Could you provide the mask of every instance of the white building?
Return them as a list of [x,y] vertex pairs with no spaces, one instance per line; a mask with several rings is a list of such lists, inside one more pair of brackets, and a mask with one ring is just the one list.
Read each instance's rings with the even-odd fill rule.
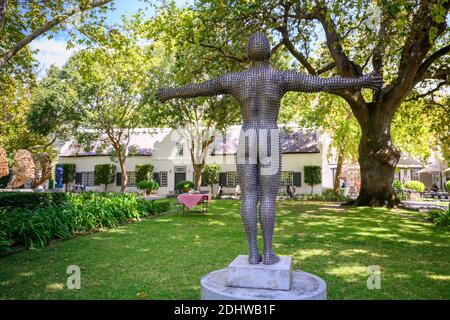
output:
[[[126,162],[128,177],[128,186],[127,191],[136,191],[135,180],[135,166],[142,164],[151,164],[154,168],[154,178],[160,185],[159,194],[166,194],[174,192],[176,182],[184,180],[193,180],[194,173],[189,151],[187,141],[179,136],[176,130],[166,128],[162,129],[137,129],[131,138],[130,145],[130,154]],[[315,131],[298,130],[288,131],[282,129],[280,134],[282,150],[282,168],[280,190],[285,190],[287,185],[295,186],[295,193],[304,194],[311,192],[311,187],[304,182],[304,167],[311,165],[322,167],[322,184],[314,186],[314,193],[320,193],[324,187],[332,188],[332,177],[327,158],[328,138]],[[85,152],[77,151],[72,142],[67,142],[62,148],[59,156],[58,163],[73,163],[76,167],[76,175],[75,184],[84,184],[88,190],[104,190],[104,186],[94,186],[94,165],[111,163],[116,165],[117,170],[115,183],[108,185],[108,191],[120,191],[121,175],[119,166],[110,157],[111,151],[105,150],[101,152]],[[224,188],[224,193],[234,193],[237,182],[235,159],[240,126],[231,126],[225,135],[216,135],[207,156],[206,163],[214,163],[220,166],[219,182]],[[208,191],[208,185],[201,188]]]

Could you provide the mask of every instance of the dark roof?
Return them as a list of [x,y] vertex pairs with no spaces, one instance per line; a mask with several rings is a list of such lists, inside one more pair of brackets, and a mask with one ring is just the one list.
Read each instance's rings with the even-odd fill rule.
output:
[[[301,131],[303,130],[287,131],[281,128],[280,133],[280,138],[282,153],[286,154],[295,153],[318,153],[320,152],[316,134],[315,131]],[[215,141],[214,147],[212,155],[235,154],[237,151],[239,131],[235,131],[227,135],[227,141],[222,137],[217,137]]]
[[410,157],[406,156],[402,156],[399,160],[397,167],[401,167],[418,168],[423,168],[424,166],[420,161]]

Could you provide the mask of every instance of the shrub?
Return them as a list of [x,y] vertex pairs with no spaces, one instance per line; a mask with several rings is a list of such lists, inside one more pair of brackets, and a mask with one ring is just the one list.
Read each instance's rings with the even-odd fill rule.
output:
[[450,226],[450,206],[447,211],[437,209],[429,211],[428,214],[428,219],[434,223],[438,226],[440,226],[445,227]]
[[403,188],[403,183],[402,185],[401,181],[397,180],[394,180],[393,183],[393,188],[396,190],[402,190]]
[[49,179],[48,189],[49,188],[51,191],[54,187],[54,180],[53,179]]
[[351,198],[345,195],[343,190],[340,189],[338,193],[334,193],[333,189],[328,188],[324,188],[321,194],[311,195],[305,195],[303,196],[303,200],[314,201],[331,201],[346,202],[351,200]]
[[304,179],[305,183],[311,186],[311,196],[313,193],[313,186],[316,184],[320,184],[321,182],[321,167],[319,166],[305,166],[304,169]]
[[412,181],[409,181],[404,184],[404,188],[406,189],[415,191],[420,192],[424,192],[425,190],[425,186],[422,182],[418,181],[410,180]]
[[112,164],[98,164],[100,165],[95,165],[94,170],[94,184],[98,185],[103,184],[105,185],[105,192],[107,189],[107,185],[113,183],[115,179],[116,170],[116,166]]
[[211,194],[213,194],[213,185],[217,183],[218,183],[219,174],[220,168],[217,164],[208,164],[204,166],[202,177],[203,181],[202,182],[206,185],[212,186],[211,187]]
[[445,190],[450,193],[450,180],[448,181],[444,184],[444,186]]
[[11,209],[14,208],[30,208],[41,207],[56,206],[65,204],[67,199],[67,194],[60,192],[0,192],[0,208],[6,207]]
[[185,192],[189,191],[189,190],[194,188],[195,185],[194,184],[192,181],[181,181],[176,184],[176,190],[182,191]]
[[136,174],[135,172],[136,179],[136,183],[138,183],[142,181],[146,181],[154,179],[153,178],[153,165],[149,164],[139,164],[141,165],[136,165]]
[[12,244],[24,245],[30,248],[42,247],[48,244],[52,239],[66,239],[78,232],[86,232],[106,227],[115,227],[132,221],[161,213],[168,210],[170,206],[170,202],[166,200],[155,200],[151,201],[142,199],[133,194],[105,193],[86,192],[68,194],[65,204],[44,207],[28,208],[24,207],[11,210],[0,210],[0,250],[4,250],[8,246]]
[[151,192],[159,189],[159,184],[153,181],[141,181],[137,183],[137,188],[145,191],[145,195],[146,194],[152,193]]
[[67,188],[67,184],[73,182],[75,179],[76,170],[76,166],[75,164],[65,163],[61,164],[61,165],[63,169],[63,183],[66,184],[66,190]]

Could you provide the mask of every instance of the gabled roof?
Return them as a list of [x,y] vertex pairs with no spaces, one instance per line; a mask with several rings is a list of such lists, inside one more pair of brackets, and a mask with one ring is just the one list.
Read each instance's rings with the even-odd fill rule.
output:
[[[286,154],[293,153],[320,153],[316,132],[311,130],[303,130],[299,129],[287,130],[283,128],[280,131],[280,140],[282,152]],[[226,137],[220,136],[216,137],[213,147],[212,155],[236,154],[239,138],[240,126],[232,126],[227,132]]]
[[[131,135],[130,142],[128,149],[130,155],[151,156],[155,148],[155,144],[162,141],[173,130],[165,128],[157,128],[155,129],[136,129],[134,133]],[[79,150],[73,141],[68,141],[61,150],[60,155],[62,157],[71,157],[78,156],[76,157],[89,156],[107,156],[111,155],[113,151],[112,147],[102,148],[100,142],[95,142],[91,150]]]
[[[157,144],[170,142],[176,145],[176,140],[170,139],[170,135],[177,130],[166,128],[157,128],[153,129],[136,129],[131,137],[129,147],[129,155],[152,156],[157,148]],[[294,129],[289,130],[281,129],[280,132],[281,148],[283,153],[320,153],[316,132],[309,130]],[[227,131],[226,135],[217,134],[211,148],[211,155],[228,154],[236,154],[240,130],[241,126],[231,126]],[[83,150],[77,149],[76,145],[73,141],[69,141],[61,148],[60,155],[62,157],[104,156],[108,156],[112,154],[113,150],[111,147],[101,148],[102,143],[96,142],[91,150]]]
[[418,160],[405,155],[403,155],[399,160],[397,167],[404,168],[422,168],[425,166]]

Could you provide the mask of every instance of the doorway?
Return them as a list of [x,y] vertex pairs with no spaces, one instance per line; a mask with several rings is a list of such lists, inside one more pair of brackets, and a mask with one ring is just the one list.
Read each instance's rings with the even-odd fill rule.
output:
[[178,183],[181,181],[185,181],[186,179],[186,167],[184,166],[175,166],[174,169],[174,187],[175,191],[177,191],[176,188],[177,183]]

